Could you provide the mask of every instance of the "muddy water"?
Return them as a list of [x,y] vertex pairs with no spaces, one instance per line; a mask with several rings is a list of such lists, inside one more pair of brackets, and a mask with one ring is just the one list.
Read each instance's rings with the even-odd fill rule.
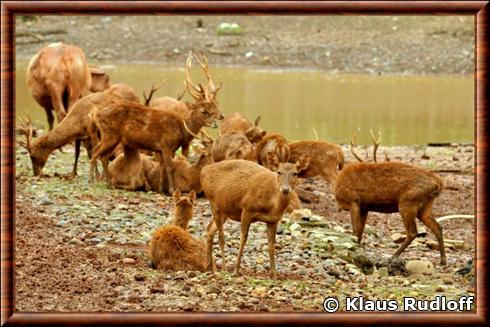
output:
[[[291,140],[319,138],[339,143],[348,143],[354,130],[360,128],[358,144],[369,143],[369,129],[382,130],[383,144],[392,145],[424,144],[430,142],[474,142],[474,85],[472,76],[461,77],[419,76],[367,76],[331,74],[315,71],[296,71],[258,70],[242,68],[224,68],[212,67],[212,74],[216,83],[222,81],[224,85],[217,98],[224,114],[238,111],[253,119],[260,114],[262,118],[261,125],[267,130],[281,133]],[[126,83],[134,87],[139,93],[166,78],[166,83],[154,96],[166,95],[175,96],[182,90],[184,73],[183,69],[154,64],[134,64],[123,63],[107,68],[114,83]],[[38,124],[45,125],[45,113],[34,101],[27,90],[25,80],[26,61],[19,61],[16,68],[16,104],[17,114],[29,112]],[[193,68],[193,81],[204,81],[199,70]]]

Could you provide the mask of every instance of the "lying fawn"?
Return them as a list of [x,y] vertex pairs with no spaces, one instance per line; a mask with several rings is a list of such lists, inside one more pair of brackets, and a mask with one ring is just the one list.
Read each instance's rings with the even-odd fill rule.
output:
[[139,98],[131,87],[123,84],[116,84],[103,92],[95,93],[82,98],[75,103],[68,114],[62,122],[58,124],[55,128],[36,140],[32,140],[32,125],[29,121],[29,126],[23,129],[26,136],[26,141],[19,143],[28,150],[31,159],[34,176],[39,176],[46,163],[49,156],[53,151],[75,140],[75,161],[72,172],[72,176],[76,176],[81,143],[84,142],[90,157],[92,150],[92,145],[89,134],[90,124],[89,113],[95,108],[105,107],[118,99],[123,99],[138,102]]
[[142,189],[145,191],[150,191],[151,187],[148,183],[144,173],[141,157],[140,150],[129,147],[123,147],[124,152],[115,158],[108,166],[108,168],[111,180],[111,185],[117,188],[129,191],[133,191]]
[[244,116],[240,113],[234,112],[224,119],[220,126],[220,135],[236,133],[245,135],[249,141],[253,144],[258,142],[266,135],[266,131],[258,127],[260,120],[260,116],[258,116],[253,124]]
[[[439,244],[441,265],[445,265],[447,260],[445,253],[442,228],[433,217],[432,210],[434,200],[443,191],[443,182],[437,175],[425,169],[409,164],[398,162],[376,162],[372,163],[360,162],[361,163],[350,164],[340,171],[335,188],[335,197],[339,207],[350,211],[353,229],[353,233],[360,243],[369,210],[384,213],[400,213],[404,223],[407,237],[392,257],[398,257],[417,236],[416,218],[420,219],[435,235]],[[362,161],[354,151],[352,140],[351,150],[355,157]],[[376,159],[376,151],[379,141],[375,144],[374,157]]]
[[173,195],[174,203],[174,219],[172,225],[163,226],[156,230],[149,244],[148,253],[150,259],[153,265],[158,269],[168,271],[197,270],[202,272],[206,271],[207,267],[206,247],[204,242],[193,237],[187,230],[188,224],[193,215],[193,207],[196,196],[195,192],[191,191],[189,196],[182,196],[180,190],[176,190]]
[[228,270],[225,262],[223,225],[228,218],[241,223],[240,247],[236,264],[235,273],[239,273],[241,258],[248,235],[250,224],[257,221],[267,223],[268,248],[271,265],[271,277],[276,279],[277,275],[275,267],[275,238],[277,226],[290,202],[292,191],[297,179],[297,175],[308,166],[309,159],[307,155],[304,156],[294,164],[288,163],[280,163],[274,154],[269,154],[269,160],[275,172],[269,170],[250,161],[242,160],[228,160],[206,166],[201,173],[201,184],[206,197],[210,202],[213,215],[213,219],[208,228],[207,243],[207,251],[209,268],[213,260],[212,252],[215,232],[218,231],[224,271]]
[[323,141],[311,140],[313,141],[300,141],[289,143],[290,153],[289,162],[296,162],[302,155],[307,154],[310,156],[310,162],[308,168],[301,173],[299,177],[306,178],[316,176],[320,176],[329,183],[332,191],[337,178],[337,169],[340,170],[344,167],[344,155],[342,150],[339,146]]

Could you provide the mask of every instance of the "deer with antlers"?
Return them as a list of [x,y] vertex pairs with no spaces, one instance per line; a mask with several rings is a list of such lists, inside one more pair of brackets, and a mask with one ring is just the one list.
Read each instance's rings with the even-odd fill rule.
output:
[[[101,110],[96,110],[92,116],[101,136],[101,140],[95,147],[91,163],[95,165],[97,158],[108,156],[119,143],[125,146],[157,152],[161,155],[160,165],[161,177],[166,173],[169,183],[169,192],[174,193],[174,181],[173,176],[174,168],[172,164],[174,153],[178,148],[188,149],[190,142],[203,126],[217,128],[216,119],[223,119],[223,114],[218,109],[216,97],[221,86],[216,88],[210,76],[205,55],[203,61],[197,59],[204,71],[208,79],[208,83],[205,87],[201,85],[197,86],[191,81],[189,74],[193,54],[190,53],[186,63],[186,78],[185,83],[188,91],[195,99],[195,103],[186,103],[190,113],[185,117],[173,111],[150,108],[133,102],[121,102],[109,106]],[[158,185],[162,185],[161,181]]]
[[72,172],[72,176],[77,176],[77,167],[81,143],[83,142],[87,148],[87,152],[91,157],[92,145],[90,138],[90,131],[91,121],[89,117],[90,112],[96,108],[102,108],[119,99],[138,102],[139,98],[131,87],[123,84],[116,84],[103,92],[95,93],[87,96],[77,101],[64,120],[53,129],[46,134],[33,141],[33,135],[32,122],[29,120],[23,124],[20,128],[21,133],[25,135],[25,141],[18,141],[19,144],[27,149],[31,158],[33,173],[36,177],[40,175],[45,165],[50,154],[55,150],[75,140],[75,161]]
[[335,196],[338,206],[342,209],[350,211],[354,234],[360,244],[369,211],[385,213],[394,213],[399,212],[402,217],[407,236],[405,240],[392,257],[398,257],[418,235],[416,223],[416,218],[420,219],[435,235],[439,243],[440,259],[441,264],[445,265],[447,261],[445,253],[442,228],[433,217],[432,210],[434,201],[444,188],[441,178],[427,170],[413,165],[399,162],[376,162],[376,154],[381,138],[375,139],[371,130],[371,136],[374,143],[373,163],[364,162],[354,151],[356,133],[352,139],[350,148],[352,153],[361,162],[347,165],[340,172],[337,179],[335,189]]

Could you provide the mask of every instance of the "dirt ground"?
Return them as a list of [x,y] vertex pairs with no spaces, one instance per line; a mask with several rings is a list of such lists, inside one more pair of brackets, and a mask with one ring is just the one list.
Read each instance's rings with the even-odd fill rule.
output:
[[[156,228],[172,219],[172,198],[153,193],[132,192],[110,189],[103,183],[89,184],[87,179],[88,161],[82,158],[80,177],[68,181],[64,176],[70,172],[73,149],[67,146],[62,154],[58,150],[50,159],[45,169],[46,176],[39,178],[32,177],[29,159],[25,150],[17,150],[16,253],[16,310],[25,311],[323,311],[322,303],[327,296],[344,297],[362,295],[371,299],[401,299],[405,296],[413,296],[419,299],[433,299],[437,294],[452,299],[474,294],[474,279],[454,273],[472,259],[475,248],[475,220],[454,219],[442,224],[446,241],[455,240],[462,242],[457,248],[447,245],[448,266],[439,266],[439,252],[426,247],[434,237],[431,233],[416,240],[402,255],[403,262],[414,259],[428,260],[435,266],[434,272],[428,275],[407,274],[402,270],[391,270],[385,275],[376,270],[371,274],[365,274],[356,266],[336,255],[332,255],[323,243],[318,243],[315,234],[333,230],[350,239],[351,230],[349,213],[336,211],[333,198],[325,181],[314,179],[305,179],[300,187],[315,191],[321,200],[317,203],[303,203],[304,207],[312,210],[320,225],[309,226],[303,220],[301,233],[295,234],[291,226],[298,219],[286,214],[278,231],[276,261],[279,277],[275,282],[268,277],[267,241],[264,224],[252,224],[242,263],[242,276],[236,277],[232,273],[164,272],[151,269],[145,251],[146,243]],[[439,217],[450,214],[474,214],[473,146],[456,145],[451,147],[382,147],[392,160],[399,159],[448,173],[439,173],[447,187],[434,204],[434,216]],[[405,231],[399,215],[370,213],[361,251],[370,259],[384,261],[399,247],[390,238],[395,233]],[[203,239],[211,213],[207,199],[199,198],[189,231]],[[239,223],[227,222],[225,229],[228,263],[235,262],[239,241]],[[422,224],[418,223],[419,233],[424,231]],[[221,260],[215,247],[219,267]],[[347,161],[354,161],[348,154]]]
[[[470,16],[264,16],[39,16],[35,21],[19,17],[16,23],[16,57],[26,59],[32,56],[43,46],[51,42],[62,41],[80,46],[86,53],[90,62],[139,61],[152,61],[181,66],[190,50],[204,51],[213,65],[223,65],[299,69],[319,69],[324,71],[370,74],[471,74],[474,69],[474,19]],[[221,35],[217,30],[221,23],[237,23],[242,29],[239,35]]]

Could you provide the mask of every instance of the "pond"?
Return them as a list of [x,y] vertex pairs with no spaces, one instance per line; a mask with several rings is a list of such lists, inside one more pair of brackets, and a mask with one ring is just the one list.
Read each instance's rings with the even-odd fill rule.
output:
[[[225,114],[238,111],[244,114],[253,121],[257,115],[261,115],[261,126],[268,131],[282,133],[288,140],[313,139],[317,138],[337,143],[349,143],[354,131],[359,128],[358,144],[370,143],[369,130],[382,131],[382,145],[396,145],[425,144],[431,142],[474,142],[474,81],[472,75],[460,76],[343,75],[319,71],[278,70],[226,67],[211,67],[211,73],[216,84],[223,81],[223,87],[218,96],[220,107]],[[113,63],[105,69],[110,73],[113,83],[125,83],[134,87],[140,94],[164,79],[168,80],[154,96],[176,96],[183,88],[184,72],[183,68],[169,67],[161,64],[143,63]],[[16,115],[29,113],[38,124],[47,125],[44,110],[35,103],[26,86],[25,77],[27,60],[16,61]],[[200,69],[193,66],[192,77],[195,82],[205,82]],[[187,94],[184,99],[190,99]]]

